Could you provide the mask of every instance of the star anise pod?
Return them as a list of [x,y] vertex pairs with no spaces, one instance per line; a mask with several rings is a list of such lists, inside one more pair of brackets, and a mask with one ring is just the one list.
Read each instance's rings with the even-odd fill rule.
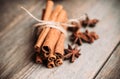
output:
[[88,38],[88,40],[84,42],[93,43],[95,39],[96,40],[100,37],[94,32],[89,32],[87,29],[84,34],[83,32],[83,34]]
[[89,19],[88,14],[85,14],[86,16],[85,20],[80,21],[81,25],[84,27],[88,26],[93,27],[100,21],[97,19]]
[[85,14],[86,17],[85,20],[80,21],[81,25],[84,27],[88,26],[89,19],[88,14]]
[[92,38],[94,38],[96,41],[99,37],[95,32],[91,32],[90,34]]
[[83,33],[79,31],[78,31],[74,33],[73,33],[70,38],[70,39],[73,43],[73,44],[77,43],[75,44],[82,45],[82,41],[89,41],[88,37]]
[[70,39],[73,43],[73,44],[77,43],[79,45],[83,44],[82,43],[82,39],[81,41],[80,34],[82,33],[78,32],[76,32],[72,34],[70,38]]
[[96,40],[100,37],[94,32],[90,32],[87,30],[84,32],[82,32],[78,31],[72,34],[70,38],[70,40],[74,43],[72,44],[76,44],[81,45],[83,41],[84,42],[89,43],[93,43],[95,39]]
[[83,42],[92,43],[94,42],[94,38],[91,37],[91,32],[90,34],[88,30],[87,30],[83,33],[88,39],[89,40]]
[[68,31],[75,32],[77,31],[81,28],[81,24],[78,22],[71,22],[72,26],[73,25],[75,26],[69,27],[67,29]]
[[64,59],[70,59],[70,62],[73,63],[76,57],[77,58],[82,54],[78,53],[80,52],[80,48],[78,51],[77,47],[78,48],[76,45],[73,49],[71,45],[68,45],[68,49],[65,49]]
[[93,27],[100,21],[97,19],[91,19],[90,21],[89,19],[88,26]]

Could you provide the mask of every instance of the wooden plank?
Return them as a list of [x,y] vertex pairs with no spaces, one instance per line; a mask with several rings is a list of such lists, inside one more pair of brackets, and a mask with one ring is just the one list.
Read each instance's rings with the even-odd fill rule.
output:
[[[94,77],[113,50],[114,48],[120,40],[120,33],[119,29],[120,29],[119,25],[120,25],[118,16],[120,16],[119,5],[117,0],[110,0],[112,1],[106,0],[87,0],[89,1],[81,0],[82,1],[76,0],[77,1],[71,0],[67,0],[59,2],[61,1],[55,2],[62,4],[68,12],[68,14],[70,18],[74,18],[78,17],[82,14],[87,12],[91,17],[96,17],[100,19],[100,21],[97,27],[90,29],[92,28],[87,28],[87,29],[96,31],[100,36],[100,39],[96,41],[92,44],[91,45],[87,44],[83,44],[80,48],[81,48],[81,52],[82,54],[79,59],[77,59],[75,63],[71,64],[70,63],[66,61],[62,66],[51,69],[48,69],[41,65],[35,64],[31,59],[34,53],[33,50],[34,41],[34,37],[32,31],[33,31],[32,26],[35,22],[29,15],[22,15],[22,18],[14,24],[10,26],[12,28],[8,29],[6,28],[1,32],[0,33],[0,44],[1,42],[0,48],[0,52],[2,52],[0,56],[0,78],[7,79],[5,78],[12,79],[49,79],[47,78],[54,79],[90,79],[94,78]],[[41,13],[42,12],[38,12],[39,10],[41,11],[44,6],[41,5],[41,3],[36,4],[38,5],[33,6],[32,13],[38,17],[40,17]],[[68,41],[67,41],[65,46],[67,45]]]
[[[35,1],[31,0],[23,0],[25,1],[21,0],[14,0],[10,1],[4,0],[0,0],[0,15],[2,19],[0,19],[0,30],[1,32],[4,28],[5,29],[6,26],[10,25],[11,22],[19,19],[18,18],[21,14],[22,16],[24,12],[22,11],[21,10],[20,6],[23,6],[27,8],[28,9],[29,9],[37,4],[38,0],[33,0]],[[40,1],[41,4],[43,1]]]
[[[8,79],[16,73],[18,72],[28,64],[28,61],[31,61],[31,58],[30,58],[33,53],[33,50],[29,50],[29,48],[33,48],[33,40],[34,42],[33,37],[34,39],[33,34],[33,30],[34,30],[32,26],[35,21],[21,9],[20,9],[20,5],[19,7],[20,11],[22,12],[19,14],[18,13],[18,17],[14,17],[14,20],[9,23],[8,21],[7,24],[5,27],[6,28],[1,28],[2,30],[0,32],[0,53],[1,51],[0,60],[0,78],[7,79],[8,77]],[[38,3],[35,4],[29,7],[28,10],[34,14],[35,14],[36,17],[41,17],[41,13],[42,9],[46,6],[42,6],[45,4],[43,0],[42,2]],[[14,13],[10,13],[11,16]],[[25,61],[23,60],[29,60],[27,61],[23,62]],[[27,37],[27,39],[25,38],[23,37]],[[26,45],[25,47],[22,45]],[[4,21],[6,20],[5,18]],[[26,53],[24,52],[27,51]],[[30,53],[31,51],[31,55]],[[17,60],[16,58],[17,56]],[[41,12],[38,12],[39,11]]]
[[119,44],[115,50],[114,52],[113,50],[113,53],[106,64],[104,66],[101,70],[100,72],[95,79],[120,79],[120,42]]

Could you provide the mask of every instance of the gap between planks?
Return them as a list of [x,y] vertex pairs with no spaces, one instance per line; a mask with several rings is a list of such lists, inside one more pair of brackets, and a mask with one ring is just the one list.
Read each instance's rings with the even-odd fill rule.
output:
[[106,60],[100,68],[98,72],[96,74],[93,79],[96,79],[99,74],[102,70],[106,64],[115,52],[118,47],[119,47],[120,43],[120,40],[118,43],[110,54]]

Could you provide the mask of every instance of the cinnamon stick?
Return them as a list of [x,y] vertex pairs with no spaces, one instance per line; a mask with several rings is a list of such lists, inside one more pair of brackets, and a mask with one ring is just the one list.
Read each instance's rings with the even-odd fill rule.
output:
[[39,56],[41,55],[36,54],[36,63],[42,64],[43,62],[41,57]]
[[62,34],[60,34],[60,36],[55,48],[55,56],[58,58],[62,58],[64,54],[64,46],[65,36],[62,32]]
[[[46,49],[45,50],[44,47],[46,47],[51,51],[48,51],[49,53],[48,61],[52,61],[56,59],[56,55],[55,57],[54,52],[55,46],[59,38],[61,32],[58,30],[54,28],[51,28],[49,32],[43,45],[43,50],[44,49],[45,51]],[[61,10],[60,14],[58,16],[57,20],[55,21],[59,22],[63,22],[64,21],[65,11],[63,10]]]
[[[55,55],[57,59],[55,61],[55,65],[58,66],[59,66],[63,64],[63,60],[64,50],[64,45],[65,37],[64,33],[61,32],[60,36],[55,48]],[[68,20],[67,15],[67,13],[64,19],[64,23],[65,22]],[[67,29],[66,26],[63,26],[64,29]]]
[[[64,45],[65,37],[64,33],[61,32],[60,36],[57,42],[55,49],[55,55],[57,58],[57,59],[61,58],[62,60],[64,53]],[[67,15],[66,13],[64,20],[64,22],[67,22],[68,18],[67,20]],[[66,26],[63,25],[63,28],[66,29],[67,29]]]
[[51,68],[55,67],[54,61],[48,61],[47,66],[49,68]]
[[[53,49],[52,44],[54,44],[53,41],[54,40],[51,40],[55,38],[54,35],[54,34],[53,32],[51,36],[51,34],[50,31],[46,37],[44,44],[43,42],[42,50],[44,53],[46,57],[48,57],[50,52],[54,52]],[[56,19],[58,15],[62,9],[63,7],[61,5],[57,5],[50,18],[51,18],[52,21],[56,21],[54,20],[59,21],[57,20]],[[49,30],[51,30],[50,27]],[[48,38],[52,38],[51,37],[53,38],[51,39]]]
[[[40,34],[36,43],[34,47],[36,51],[36,52],[40,52],[40,48],[48,32],[48,30],[46,26],[45,29],[44,27]],[[45,13],[43,19],[44,20],[49,20],[50,18],[50,16],[52,12],[53,5],[54,5],[53,1],[48,1],[46,6]]]
[[55,61],[55,65],[58,66],[59,66],[63,64],[63,60],[60,58],[61,59],[56,59]]

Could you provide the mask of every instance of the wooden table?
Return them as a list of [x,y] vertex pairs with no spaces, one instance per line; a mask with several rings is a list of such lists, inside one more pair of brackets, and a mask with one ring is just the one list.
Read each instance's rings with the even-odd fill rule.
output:
[[120,79],[120,4],[119,0],[56,0],[54,4],[62,4],[67,11],[68,13],[69,18],[76,18],[81,16],[82,14],[87,13],[92,18],[96,18],[100,19],[100,21],[95,28],[85,28],[87,29],[96,31],[99,34],[100,38],[92,44],[84,44],[80,46],[82,55],[72,64],[67,61],[66,60],[62,66],[51,69],[49,69],[39,64],[34,63],[32,59],[32,58],[34,54],[33,49],[34,41],[34,37],[33,32],[34,28],[32,26],[36,21],[28,15],[22,10],[21,11],[20,6],[24,6],[26,8],[33,14],[37,17],[41,17],[42,10],[45,6],[45,1],[39,0],[1,0],[0,3],[0,18],[1,16],[0,23],[0,79]]

